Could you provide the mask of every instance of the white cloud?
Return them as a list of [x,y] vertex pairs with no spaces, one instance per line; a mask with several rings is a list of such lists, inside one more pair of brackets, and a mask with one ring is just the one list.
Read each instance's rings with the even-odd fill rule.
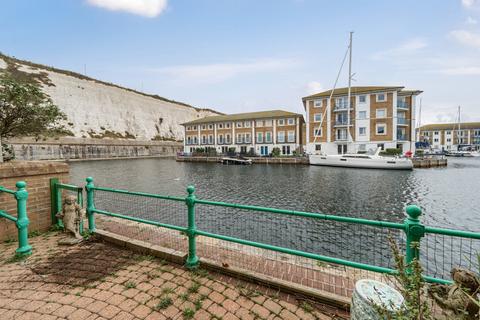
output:
[[298,64],[295,60],[289,59],[280,59],[270,58],[268,59],[262,59],[252,60],[241,63],[221,63],[201,65],[185,65],[165,67],[151,70],[172,77],[172,79],[178,82],[212,83],[221,82],[243,74],[248,74],[284,70],[292,67]]
[[476,66],[470,66],[466,67],[460,67],[448,68],[439,70],[440,72],[441,73],[449,75],[480,75],[480,67]]
[[372,57],[375,60],[380,60],[400,57],[414,54],[424,48],[428,46],[427,42],[421,38],[413,38],[396,47],[375,53]]
[[474,6],[477,2],[476,0],[461,0],[462,5],[466,8],[470,8]]
[[123,11],[142,16],[153,18],[159,15],[166,9],[167,5],[167,0],[86,0],[90,4],[102,8],[113,11]]
[[479,22],[477,20],[470,16],[468,17],[467,18],[465,22],[468,25],[475,25]]
[[454,30],[449,33],[450,37],[461,44],[472,47],[480,48],[480,34],[472,32],[465,30]]
[[307,89],[306,87],[307,94],[313,94],[318,93],[324,91],[323,87],[321,83],[316,81],[312,81],[307,84]]

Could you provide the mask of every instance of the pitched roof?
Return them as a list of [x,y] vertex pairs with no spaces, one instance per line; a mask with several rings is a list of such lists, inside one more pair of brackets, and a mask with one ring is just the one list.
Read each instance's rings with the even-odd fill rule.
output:
[[[447,129],[453,130],[457,130],[458,128],[458,123],[440,123],[438,124],[432,124],[424,125],[419,127],[419,130],[423,131],[438,130],[449,130]],[[480,129],[480,122],[466,122],[464,123],[460,123],[460,129]]]
[[267,118],[280,117],[290,117],[295,116],[304,117],[300,114],[281,110],[271,110],[269,111],[264,111],[244,113],[233,114],[229,115],[211,116],[206,117],[198,119],[181,124],[183,125],[187,125],[203,123],[221,122],[226,121],[231,121],[253,119]]
[[[352,95],[356,95],[366,93],[386,91],[399,91],[405,88],[402,86],[352,86],[351,91]],[[303,100],[320,97],[328,97],[332,94],[332,90],[328,90],[323,92],[318,93],[308,96],[301,98]],[[348,94],[348,86],[343,88],[336,88],[334,91],[333,96],[340,96]],[[401,91],[402,93],[411,94],[418,94],[422,92],[418,90],[404,90],[406,91]]]

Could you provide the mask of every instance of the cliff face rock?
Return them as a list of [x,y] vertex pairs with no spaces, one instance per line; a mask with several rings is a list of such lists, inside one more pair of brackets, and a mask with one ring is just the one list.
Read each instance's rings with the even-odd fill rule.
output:
[[143,140],[182,140],[184,133],[181,123],[219,113],[209,109],[202,109],[154,95],[150,95],[94,79],[78,74],[12,58],[4,55],[0,55],[0,71],[7,71],[13,74],[17,78],[38,83],[60,109],[66,114],[68,119],[66,126],[73,136],[80,138],[125,138]]

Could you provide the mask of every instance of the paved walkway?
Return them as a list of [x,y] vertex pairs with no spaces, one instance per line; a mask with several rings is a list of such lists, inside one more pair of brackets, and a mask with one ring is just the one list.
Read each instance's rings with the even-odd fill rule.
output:
[[72,247],[57,246],[57,242],[63,235],[52,233],[32,238],[31,242],[34,248],[34,254],[23,261],[12,259],[16,243],[8,243],[0,244],[0,319],[40,319],[44,320],[67,319],[91,320],[110,319],[128,320],[133,319],[320,319],[347,319],[346,315],[342,312],[324,305],[223,275],[201,270],[195,273],[189,272],[181,266],[170,264],[153,257],[139,255],[93,239]]

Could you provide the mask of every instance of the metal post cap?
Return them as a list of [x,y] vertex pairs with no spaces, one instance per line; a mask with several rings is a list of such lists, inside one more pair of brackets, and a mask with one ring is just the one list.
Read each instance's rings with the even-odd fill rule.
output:
[[410,218],[414,219],[418,219],[422,212],[420,208],[418,206],[414,205],[410,205],[406,207],[406,212]]
[[26,182],[24,181],[18,181],[16,184],[16,186],[18,189],[25,188],[26,186]]
[[191,185],[187,187],[187,192],[190,194],[188,195],[192,195],[195,191],[195,187]]
[[89,183],[93,182],[93,177],[88,177],[87,176],[86,181]]

